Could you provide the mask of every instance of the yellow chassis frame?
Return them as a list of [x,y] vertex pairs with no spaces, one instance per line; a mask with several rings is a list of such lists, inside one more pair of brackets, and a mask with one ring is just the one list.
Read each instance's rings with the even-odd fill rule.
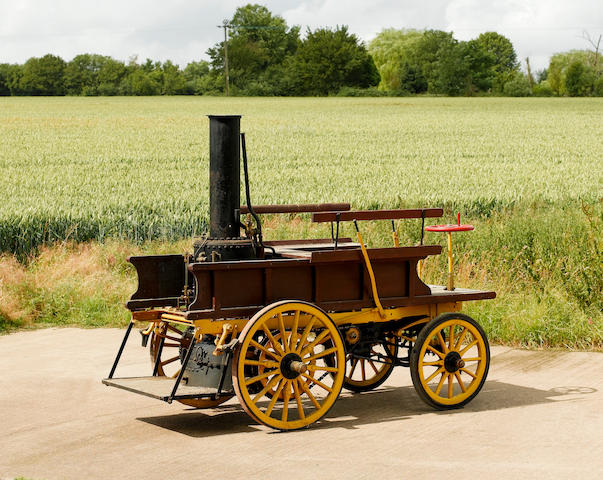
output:
[[[409,328],[413,326],[426,323],[440,314],[446,312],[457,312],[461,310],[462,302],[447,302],[433,304],[398,307],[385,309],[380,312],[378,308],[369,308],[348,312],[336,312],[328,314],[337,326],[389,322],[411,317],[423,316],[423,318],[410,323],[403,328]],[[185,325],[193,326],[198,334],[221,335],[228,324],[230,331],[240,332],[249,321],[249,318],[218,319],[220,320],[208,319],[188,320],[184,317],[185,313],[174,308],[161,308],[134,312],[131,317],[134,322],[147,322],[156,323],[167,322]],[[302,316],[299,320],[299,327],[304,327],[309,319]],[[275,320],[274,326],[269,325],[269,328],[279,328]]]

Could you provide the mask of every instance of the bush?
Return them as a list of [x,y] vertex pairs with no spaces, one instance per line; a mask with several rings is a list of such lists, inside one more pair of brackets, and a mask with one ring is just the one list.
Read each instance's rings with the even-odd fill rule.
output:
[[533,94],[534,96],[543,97],[549,97],[554,96],[554,92],[553,90],[546,80],[544,80],[539,84],[535,85],[533,89]]
[[527,78],[521,73],[517,73],[513,78],[504,84],[503,92],[505,96],[514,97],[525,97],[531,95],[531,91],[529,82]]
[[363,88],[349,87],[342,87],[335,96],[340,97],[386,97],[407,96],[410,94],[404,90],[380,90],[376,87]]
[[594,95],[599,97],[603,96],[603,76],[601,76],[595,81],[594,86]]

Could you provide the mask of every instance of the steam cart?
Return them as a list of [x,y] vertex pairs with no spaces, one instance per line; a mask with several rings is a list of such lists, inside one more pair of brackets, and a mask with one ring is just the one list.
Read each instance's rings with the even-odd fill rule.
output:
[[[425,226],[425,219],[441,217],[444,211],[438,208],[395,210],[352,211],[349,204],[273,205],[251,206],[244,135],[240,133],[240,116],[210,116],[210,234],[194,242],[194,254],[138,256],[128,258],[138,273],[138,288],[126,305],[133,315],[105,384],[172,403],[176,401],[198,408],[215,407],[236,395],[244,410],[256,421],[278,430],[302,429],[323,417],[335,402],[342,388],[357,392],[369,391],[383,384],[396,366],[409,367],[414,387],[423,400],[437,409],[459,408],[473,399],[482,388],[488,372],[490,356],[487,338],[477,321],[461,313],[462,302],[495,298],[495,292],[454,288],[450,232],[471,227],[458,225]],[[331,239],[263,241],[259,214],[312,212],[312,222],[331,222]],[[424,284],[416,270],[428,256],[442,253],[439,245],[423,245],[423,230],[434,229],[449,233],[449,277],[447,287]],[[133,325],[142,325],[142,344],[149,347],[151,366],[148,376],[118,378],[114,375]],[[366,248],[361,233],[362,222],[370,220],[391,221],[393,248]],[[400,247],[394,220],[421,219],[421,245]],[[247,206],[240,206],[240,155],[242,146]],[[339,232],[342,222],[354,222],[357,239],[340,238]]]

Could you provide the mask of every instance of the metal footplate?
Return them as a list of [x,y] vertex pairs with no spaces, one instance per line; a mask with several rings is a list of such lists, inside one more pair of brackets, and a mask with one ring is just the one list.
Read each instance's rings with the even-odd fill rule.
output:
[[232,396],[232,392],[222,392],[219,394],[217,388],[185,385],[181,383],[178,387],[174,395],[172,395],[175,384],[175,379],[170,377],[150,376],[144,377],[137,377],[105,379],[101,380],[103,384],[161,400],[169,403],[173,400],[199,398],[217,398],[221,396]]

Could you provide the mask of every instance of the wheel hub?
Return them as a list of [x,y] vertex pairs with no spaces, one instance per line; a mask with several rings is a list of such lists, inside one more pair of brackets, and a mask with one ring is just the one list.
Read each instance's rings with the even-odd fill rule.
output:
[[444,360],[444,366],[446,370],[450,373],[454,373],[465,366],[465,362],[462,359],[459,353],[455,351],[449,352],[446,356]]
[[298,354],[294,353],[289,353],[282,358],[280,365],[280,369],[283,376],[288,379],[295,379],[301,374],[307,372],[307,366],[303,363],[301,358]]

